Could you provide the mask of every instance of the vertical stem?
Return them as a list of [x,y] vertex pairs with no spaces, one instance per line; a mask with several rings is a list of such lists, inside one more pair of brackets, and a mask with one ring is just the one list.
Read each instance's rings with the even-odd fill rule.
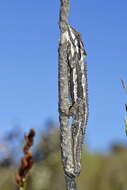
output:
[[69,8],[70,4],[69,0],[59,0],[61,1],[60,14],[59,27],[60,25],[60,35],[59,54],[59,118],[60,122],[61,138],[61,154],[64,168],[65,178],[67,190],[76,190],[75,176],[70,176],[66,173],[69,171],[71,171],[73,173],[74,166],[73,168],[73,156],[71,140],[71,135],[72,137],[71,130],[69,124],[68,114],[69,112],[69,101],[68,99],[69,95],[68,78],[68,74],[67,55],[66,56],[67,48],[67,44],[65,39],[65,35],[67,31],[68,33],[68,20]]
[[70,177],[66,175],[65,178],[67,190],[76,190],[77,188],[76,189],[76,184],[75,177]]
[[78,177],[80,173],[81,167],[81,156],[83,139],[85,130],[87,123],[88,114],[87,85],[87,72],[86,65],[84,61],[84,57],[86,54],[80,33],[75,30],[72,26],[68,24],[69,4],[69,0],[61,0],[60,15],[59,25],[60,27],[60,33],[59,56],[59,80],[58,78],[59,86],[59,114],[61,137],[61,154],[64,170],[65,179],[66,183],[67,190],[76,190],[76,177]]
[[60,11],[60,18],[59,22],[61,33],[65,31],[66,29],[67,31],[67,27],[66,27],[68,23],[68,17],[70,5],[70,0],[60,0],[61,4]]

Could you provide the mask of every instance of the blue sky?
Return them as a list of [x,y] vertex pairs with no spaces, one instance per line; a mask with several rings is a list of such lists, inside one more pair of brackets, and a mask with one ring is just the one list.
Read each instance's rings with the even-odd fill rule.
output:
[[[0,3],[0,119],[1,135],[16,124],[20,124],[24,131],[31,127],[37,127],[38,130],[44,126],[47,119],[51,119],[58,123],[58,113],[57,104],[58,100],[57,87],[58,50],[59,30],[58,26],[59,12],[59,0],[50,1],[34,0],[1,0]],[[88,55],[87,59],[88,65],[89,95],[90,114],[87,132],[86,143],[91,150],[96,151],[104,151],[108,149],[113,142],[127,142],[125,135],[123,117],[125,116],[124,105],[127,101],[127,97],[122,88],[119,80],[121,76],[127,82],[127,0],[111,0],[94,0],[84,1],[80,0],[76,1],[71,0],[70,23],[78,29],[82,35]]]

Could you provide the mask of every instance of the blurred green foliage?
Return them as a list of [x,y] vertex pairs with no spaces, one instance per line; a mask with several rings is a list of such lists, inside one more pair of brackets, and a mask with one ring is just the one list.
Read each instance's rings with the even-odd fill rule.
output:
[[[87,151],[83,150],[82,163],[82,171],[80,176],[78,179],[78,189],[81,190],[126,190],[127,188],[127,148],[119,145],[114,145],[110,153],[106,154],[92,154]],[[27,190],[65,190],[64,174],[63,173],[62,166],[60,158],[60,149],[59,134],[59,130],[55,127],[51,127],[47,132],[43,132],[42,136],[34,152],[34,159],[35,163],[28,177]],[[18,190],[15,181],[15,176],[18,166],[13,162],[8,164],[3,160],[0,165],[0,190]],[[9,159],[13,160],[12,158]]]

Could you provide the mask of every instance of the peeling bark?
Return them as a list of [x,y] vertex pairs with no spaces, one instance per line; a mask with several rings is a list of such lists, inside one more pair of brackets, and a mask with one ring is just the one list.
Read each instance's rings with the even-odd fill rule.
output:
[[68,24],[69,0],[61,0],[60,17],[59,25],[60,27],[60,33],[59,56],[59,115],[61,135],[61,153],[64,170],[65,178],[66,182],[67,190],[76,190],[76,184],[75,180],[77,176],[79,176],[81,168],[81,154],[84,134],[87,123],[88,115],[88,109],[87,78],[87,66],[84,60],[84,56],[86,56],[86,52],[84,48],[80,33],[75,30],[72,26]]

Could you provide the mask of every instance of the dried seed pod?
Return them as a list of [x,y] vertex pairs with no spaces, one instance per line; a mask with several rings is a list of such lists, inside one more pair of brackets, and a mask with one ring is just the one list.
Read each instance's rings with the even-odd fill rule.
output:
[[25,140],[26,142],[23,148],[23,151],[24,155],[21,159],[21,164],[19,168],[18,173],[16,176],[16,180],[17,184],[21,187],[23,187],[26,180],[26,176],[31,168],[33,164],[32,155],[32,153],[30,149],[33,144],[34,141],[35,131],[34,129],[30,129],[29,133],[25,134],[24,137],[25,135]]

